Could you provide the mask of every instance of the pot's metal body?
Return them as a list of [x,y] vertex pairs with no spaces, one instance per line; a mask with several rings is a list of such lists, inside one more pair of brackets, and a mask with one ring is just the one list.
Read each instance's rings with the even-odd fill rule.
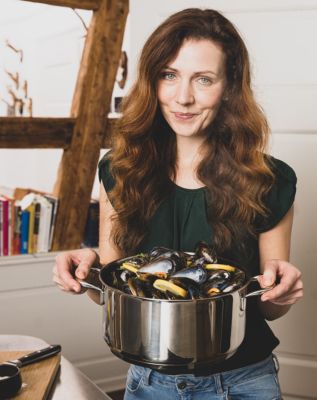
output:
[[105,292],[104,333],[104,338],[112,351],[120,357],[129,362],[165,370],[169,369],[174,370],[178,367],[184,367],[188,370],[227,359],[235,352],[243,340],[245,331],[245,314],[244,299],[238,291],[216,299],[210,299],[182,301],[176,301],[145,299],[131,296],[108,287]]
[[247,294],[247,286],[258,278],[250,278],[244,286],[233,292],[206,299],[188,300],[166,300],[143,298],[124,293],[108,285],[111,271],[118,266],[118,262],[114,262],[103,268],[99,277],[103,285],[101,290],[84,282],[80,282],[83,286],[101,291],[101,302],[104,306],[103,321],[104,338],[113,353],[128,362],[156,369],[168,373],[178,373],[189,372],[194,369],[213,365],[230,357],[235,353],[244,338],[246,318],[246,298],[263,293],[268,289],[263,289]]

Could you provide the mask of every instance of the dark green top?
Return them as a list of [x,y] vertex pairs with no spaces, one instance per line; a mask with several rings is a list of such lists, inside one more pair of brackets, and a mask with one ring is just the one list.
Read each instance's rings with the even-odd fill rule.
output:
[[[211,244],[212,230],[207,220],[206,207],[206,195],[205,188],[193,189],[186,189],[173,184],[170,194],[161,204],[149,224],[149,234],[139,247],[138,251],[147,252],[155,246],[160,246],[187,251],[194,251],[195,245],[200,239]],[[257,299],[253,297],[248,299],[246,332],[244,341],[235,355],[217,367],[217,372],[241,367],[262,360],[269,355],[279,342],[270,329],[258,308]],[[296,189],[296,175],[292,168],[282,161],[272,158],[273,168],[276,178],[273,186],[266,198],[265,202],[270,214],[267,218],[257,218],[255,224],[256,231],[260,233],[272,229],[280,221],[290,208],[294,200]],[[259,259],[258,238],[250,235],[245,237],[244,244],[245,252],[238,248],[234,248],[222,255],[237,264],[245,267],[251,277],[259,274]],[[99,178],[103,183],[107,192],[111,191],[114,185],[114,181],[109,169],[109,160],[105,157],[99,162]]]

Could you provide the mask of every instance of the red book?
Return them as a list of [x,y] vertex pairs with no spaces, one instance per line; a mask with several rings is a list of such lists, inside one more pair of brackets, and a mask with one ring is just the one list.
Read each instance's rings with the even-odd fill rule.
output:
[[9,201],[6,197],[0,196],[0,200],[2,204],[2,241],[1,245],[2,253],[3,256],[8,256],[9,254]]

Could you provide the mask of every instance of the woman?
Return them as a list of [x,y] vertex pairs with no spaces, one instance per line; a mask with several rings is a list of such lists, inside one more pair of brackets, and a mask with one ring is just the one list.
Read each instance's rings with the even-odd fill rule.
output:
[[[246,336],[243,342],[234,356],[209,370],[196,371],[191,375],[165,375],[149,369],[132,365],[129,371],[125,399],[178,399],[281,399],[277,375],[277,367],[271,353],[279,343],[265,321],[282,317],[303,294],[303,286],[298,269],[288,262],[296,185],[296,175],[288,165],[265,154],[268,137],[268,126],[264,116],[254,99],[250,85],[250,68],[247,49],[233,25],[219,13],[213,10],[187,9],[171,16],[152,33],[142,50],[137,81],[124,102],[111,153],[99,163],[100,188],[100,263],[104,264],[127,255],[148,251],[156,245],[192,252],[198,240],[204,240],[214,247],[218,255],[230,259],[247,268],[250,275],[264,274],[258,281],[263,288],[277,281],[277,286],[257,299],[248,300]],[[78,267],[75,273],[78,278],[85,278],[92,264],[99,262],[98,256],[90,248],[63,253],[58,256],[54,272],[54,281],[64,290],[79,293],[81,288],[71,274],[73,263]]]

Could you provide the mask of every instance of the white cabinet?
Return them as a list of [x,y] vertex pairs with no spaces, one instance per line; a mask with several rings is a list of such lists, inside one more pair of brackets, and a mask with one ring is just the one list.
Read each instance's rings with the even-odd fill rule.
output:
[[105,391],[110,392],[124,387],[128,364],[113,356],[102,336],[102,307],[97,305],[90,300],[87,295],[72,295],[61,292],[52,282],[52,268],[54,264],[55,253],[38,256],[27,255],[25,256],[5,257],[0,258],[0,308],[1,334],[18,334],[39,337],[52,344],[61,344],[63,355],[89,377]]

